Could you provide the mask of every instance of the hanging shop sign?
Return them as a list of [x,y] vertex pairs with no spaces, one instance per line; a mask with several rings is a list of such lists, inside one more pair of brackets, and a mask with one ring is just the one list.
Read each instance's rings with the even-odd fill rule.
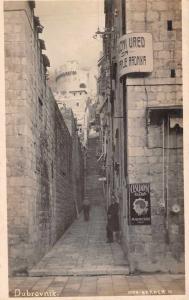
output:
[[150,192],[150,184],[148,183],[140,183],[136,184],[129,184],[128,191],[128,205],[129,221],[129,225],[150,225],[151,223],[151,213]]
[[118,54],[119,74],[120,78],[124,75],[131,73],[152,72],[153,70],[153,58],[152,39],[152,35],[149,33],[132,33],[124,35],[118,40]]

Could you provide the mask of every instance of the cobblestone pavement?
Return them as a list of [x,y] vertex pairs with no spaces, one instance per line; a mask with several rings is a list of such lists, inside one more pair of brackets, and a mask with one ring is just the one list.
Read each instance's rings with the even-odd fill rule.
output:
[[127,264],[120,246],[118,243],[106,244],[105,224],[106,226],[105,213],[102,207],[95,205],[92,209],[90,222],[84,222],[82,214],[72,225],[63,236],[55,245],[51,251],[47,253],[37,266],[31,270],[29,277],[18,277],[10,278],[9,283],[10,296],[29,296],[71,296],[101,296],[124,295],[177,294],[184,294],[184,275],[157,274],[151,275],[143,275],[129,276]]
[[139,275],[135,276],[119,275],[95,276],[54,276],[38,278],[40,277],[19,277],[10,279],[10,289],[11,291],[10,296],[57,296],[62,297],[71,296],[98,296],[139,295],[161,295],[168,294],[179,295],[184,294],[184,275],[157,274],[159,275]]
[[106,220],[104,206],[93,206],[91,210],[90,222],[84,222],[82,213],[80,216],[71,226],[55,245],[50,252],[48,252],[38,264],[30,272],[30,276],[43,276],[78,275],[96,275],[119,274],[128,274],[129,270],[128,269],[127,263],[120,245],[116,242],[109,244],[106,243]]

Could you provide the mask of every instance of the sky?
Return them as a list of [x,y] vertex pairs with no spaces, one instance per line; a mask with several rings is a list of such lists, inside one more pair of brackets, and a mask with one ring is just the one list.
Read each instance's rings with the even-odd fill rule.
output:
[[102,0],[60,0],[58,1],[36,1],[35,15],[39,17],[41,23],[44,27],[43,33],[39,36],[45,41],[46,49],[47,49],[45,53],[49,58],[51,65],[51,70],[53,70],[69,60],[77,60],[82,67],[94,68],[97,64],[97,60],[99,59],[99,55],[102,48],[102,40],[100,37],[97,39],[92,39],[99,25],[100,29],[104,29],[104,7],[103,9],[104,1]]

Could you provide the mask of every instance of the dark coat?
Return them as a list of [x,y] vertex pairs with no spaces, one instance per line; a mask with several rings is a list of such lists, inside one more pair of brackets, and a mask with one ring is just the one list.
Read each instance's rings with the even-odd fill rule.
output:
[[109,230],[114,231],[119,231],[119,205],[118,203],[114,203],[110,205],[108,209],[107,215],[108,219],[108,223],[107,225],[109,229]]

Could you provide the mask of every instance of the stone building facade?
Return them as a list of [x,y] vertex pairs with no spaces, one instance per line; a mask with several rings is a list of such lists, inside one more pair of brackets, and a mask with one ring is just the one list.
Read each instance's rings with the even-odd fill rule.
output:
[[[45,46],[38,34],[43,30],[39,20],[34,14],[35,1],[5,1],[4,6],[5,36],[5,72],[6,106],[7,182],[8,228],[9,274],[15,274],[26,273],[53,245],[71,223],[81,206],[84,188],[84,164],[82,147],[76,135],[71,135],[51,91],[48,86],[46,75],[50,60],[42,53]],[[79,180],[80,189],[75,192],[76,186]],[[72,157],[77,157],[77,161],[73,161]]]
[[[104,50],[103,55],[99,61],[99,90],[98,111],[101,123],[101,132],[102,150],[106,180],[105,186],[108,203],[113,190],[120,202],[121,212],[120,218],[123,248],[128,258],[131,272],[141,271],[150,272],[158,271],[171,272],[184,272],[184,211],[183,188],[183,140],[182,117],[182,60],[181,1],[142,0],[138,1],[132,0],[105,0],[105,21],[106,31],[102,33]],[[141,70],[128,72],[125,76],[120,76],[120,71],[118,47],[120,39],[125,36],[143,36],[146,32],[152,36],[152,70],[146,73]],[[138,189],[136,194],[142,203],[137,207],[137,202],[132,202],[132,188]],[[148,199],[144,201],[142,191],[146,183],[149,188]],[[145,215],[145,210],[149,212],[148,219],[149,223],[141,220],[141,214]],[[137,41],[142,48],[141,40],[137,39],[134,47]],[[132,214],[135,209],[135,218]]]

